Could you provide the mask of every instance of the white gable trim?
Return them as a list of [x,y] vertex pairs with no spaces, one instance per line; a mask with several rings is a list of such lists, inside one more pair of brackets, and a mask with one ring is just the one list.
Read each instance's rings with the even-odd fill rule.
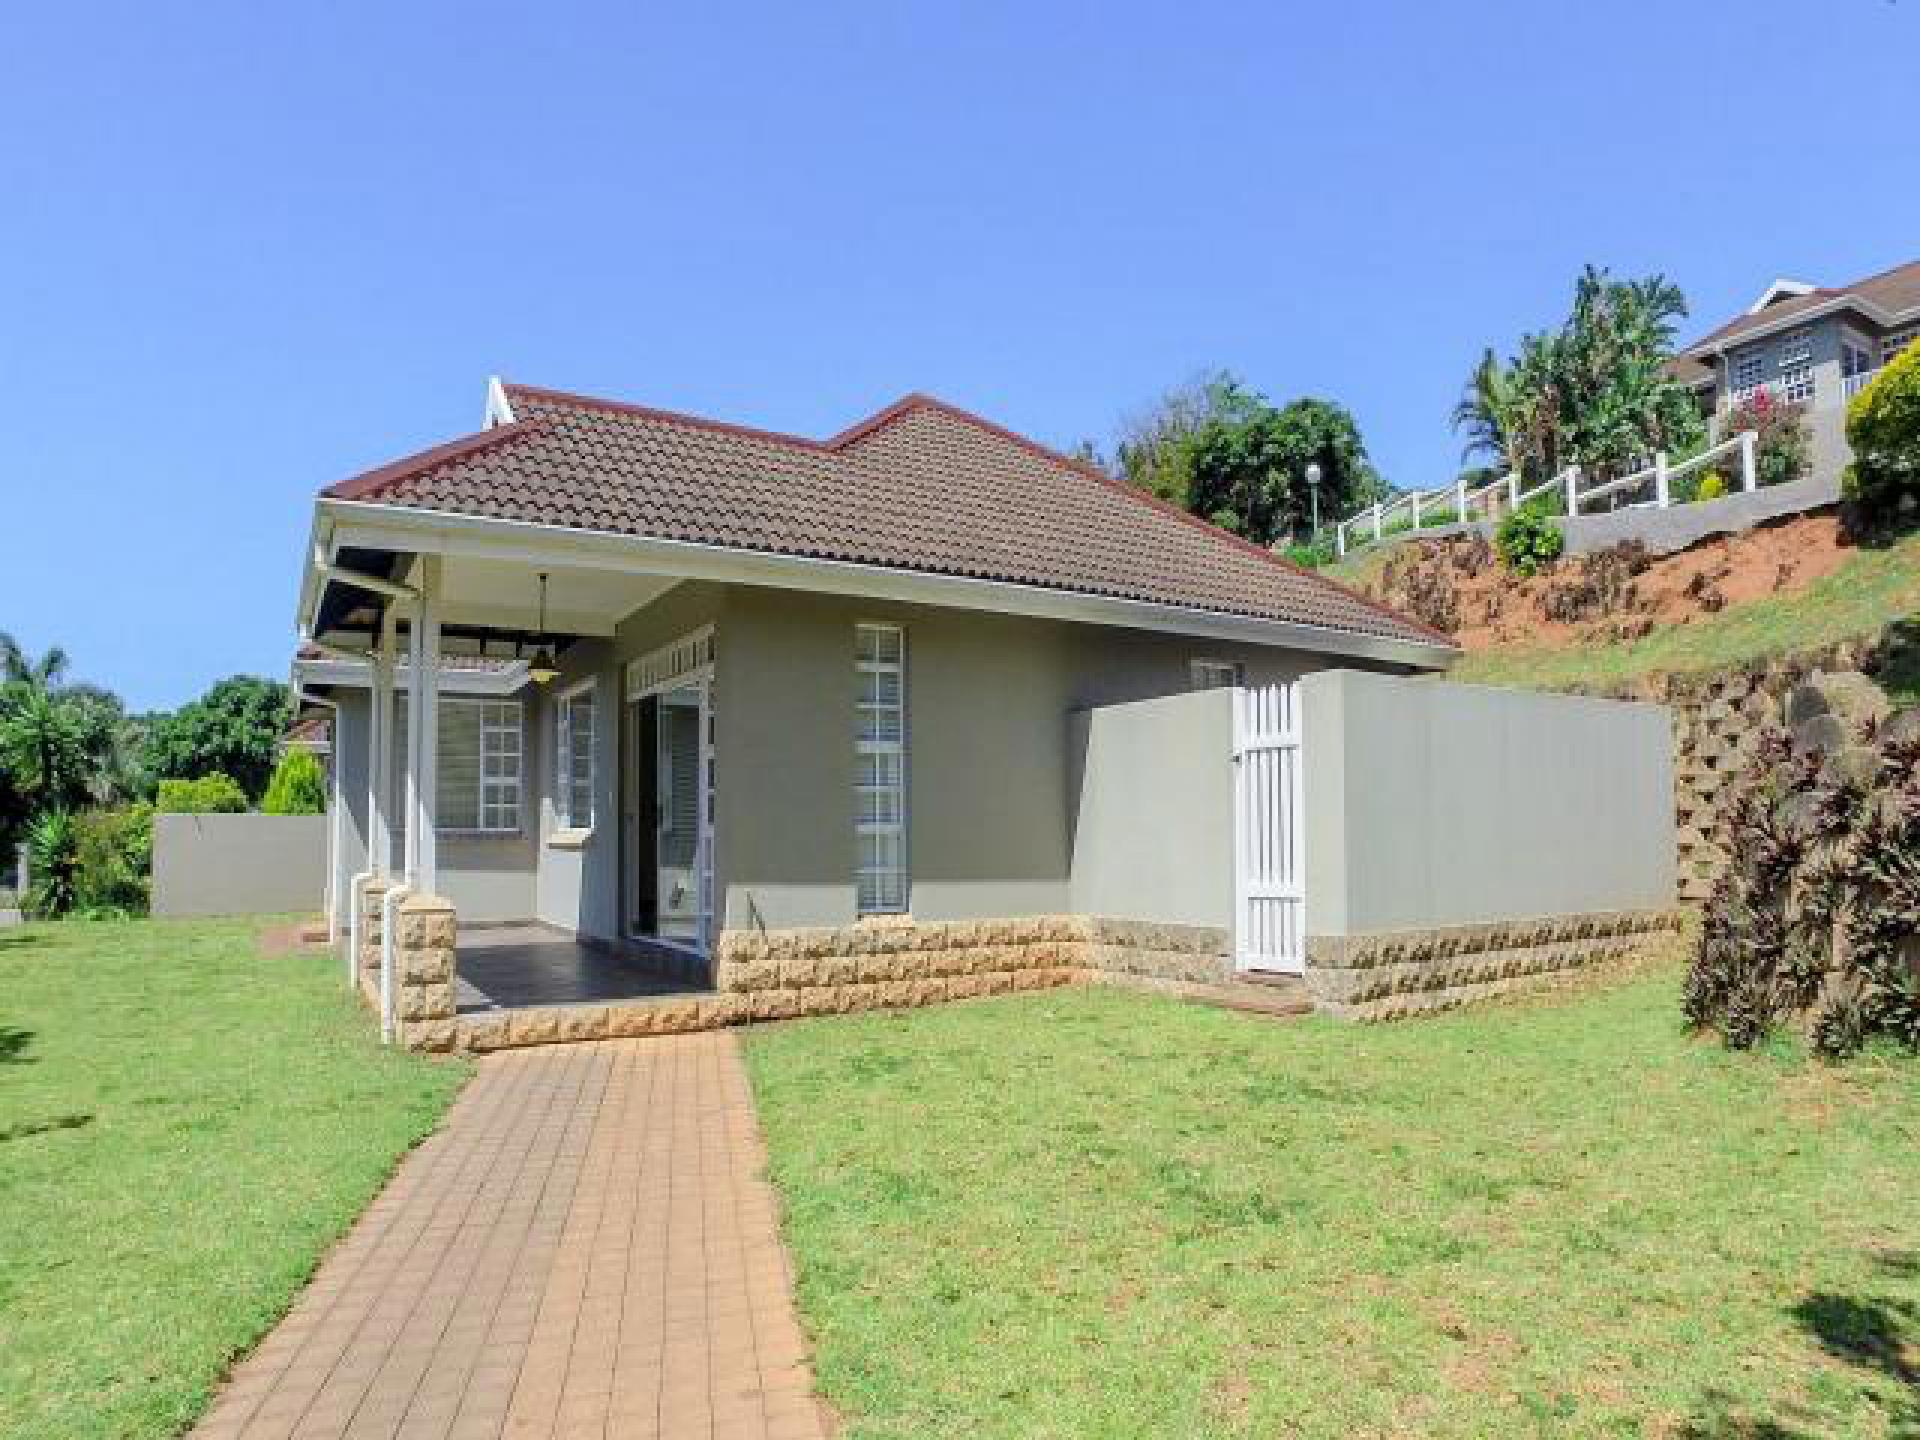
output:
[[1750,315],[1757,314],[1780,299],[1810,295],[1816,287],[1807,282],[1782,277],[1776,278],[1758,298],[1748,308],[1746,313]]

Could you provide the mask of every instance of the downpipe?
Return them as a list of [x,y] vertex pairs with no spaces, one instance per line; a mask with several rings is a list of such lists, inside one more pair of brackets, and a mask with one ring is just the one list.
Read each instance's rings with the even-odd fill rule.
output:
[[376,876],[374,871],[366,870],[352,875],[349,885],[350,904],[349,925],[349,945],[346,974],[349,989],[357,992],[363,927],[364,896],[366,885]]

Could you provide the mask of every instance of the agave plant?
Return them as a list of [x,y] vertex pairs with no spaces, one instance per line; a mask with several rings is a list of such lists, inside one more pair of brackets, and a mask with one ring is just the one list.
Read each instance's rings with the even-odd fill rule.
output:
[[56,918],[71,913],[79,900],[79,834],[72,815],[63,808],[41,812],[27,826],[27,840],[32,883],[26,899],[27,907],[36,918]]

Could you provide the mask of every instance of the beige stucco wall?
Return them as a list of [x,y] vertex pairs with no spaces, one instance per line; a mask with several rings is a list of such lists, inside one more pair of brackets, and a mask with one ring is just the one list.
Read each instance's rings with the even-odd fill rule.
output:
[[251,814],[159,814],[154,817],[151,911],[157,917],[315,912],[322,908],[325,896],[328,817]]
[[1328,670],[1302,682],[1307,924],[1311,936],[1359,935],[1549,916],[1663,910],[1674,904],[1676,876],[1670,720],[1661,706]]
[[[510,836],[440,836],[437,851],[440,893],[456,906],[463,920],[480,922],[523,919],[533,913],[536,852],[530,829],[529,809],[523,804],[521,833]],[[343,689],[338,693],[335,764],[339,765],[344,803],[337,860],[336,911],[340,923],[347,923],[349,877],[365,869],[368,810],[368,740],[369,696],[366,690]],[[528,707],[523,742],[532,754],[539,744],[539,707]],[[397,827],[393,859],[397,869],[401,856]]]
[[[1199,641],[1180,636],[757,588],[683,582],[624,619],[610,638],[575,642],[561,656],[561,677],[547,687],[526,687],[523,833],[509,840],[440,840],[441,889],[465,921],[534,917],[590,936],[618,936],[637,800],[623,759],[632,749],[623,678],[627,663],[708,624],[716,626],[716,882],[720,923],[729,928],[840,926],[854,921],[855,624],[864,619],[902,624],[907,640],[909,855],[912,915],[923,922],[1056,915],[1078,908],[1122,918],[1223,925],[1215,899],[1194,896],[1230,882],[1230,865],[1201,862],[1190,839],[1180,873],[1164,876],[1166,900],[1091,908],[1074,905],[1075,830],[1083,775],[1073,729],[1076,711],[1188,693],[1193,659],[1241,663],[1251,684],[1290,679],[1326,661],[1309,653]],[[553,804],[555,699],[582,678],[597,683],[596,824],[583,841],[557,839]],[[343,694],[341,740],[348,807],[342,874],[364,864],[366,692]],[[1082,894],[1116,894],[1117,830],[1127,820],[1119,771],[1106,769],[1100,804],[1102,861],[1083,878]],[[1169,738],[1158,769],[1142,751],[1143,806],[1185,784],[1188,768],[1224,764],[1224,737],[1192,754]],[[1224,711],[1224,693],[1202,701]],[[1223,823],[1215,847],[1231,843]]]
[[1233,816],[1232,691],[1218,689],[1106,706],[1074,714],[1070,725],[1070,828],[1073,835],[1069,911],[1082,915],[1227,929],[1233,925]]
[[1304,653],[1202,642],[1180,636],[742,587],[728,592],[718,640],[718,845],[726,927],[843,926],[854,919],[854,626],[862,619],[902,624],[906,633],[911,913],[921,922],[1064,913],[1071,907],[1073,855],[1071,712],[1086,707],[1185,692],[1194,657],[1241,662],[1253,683],[1290,678],[1323,661]]

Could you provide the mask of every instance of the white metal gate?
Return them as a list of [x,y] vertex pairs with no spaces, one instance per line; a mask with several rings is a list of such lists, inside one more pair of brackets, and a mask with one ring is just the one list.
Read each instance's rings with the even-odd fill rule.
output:
[[1305,967],[1305,914],[1301,731],[1298,686],[1292,683],[1235,689],[1233,720],[1235,904],[1235,957],[1239,969],[1301,973]]

